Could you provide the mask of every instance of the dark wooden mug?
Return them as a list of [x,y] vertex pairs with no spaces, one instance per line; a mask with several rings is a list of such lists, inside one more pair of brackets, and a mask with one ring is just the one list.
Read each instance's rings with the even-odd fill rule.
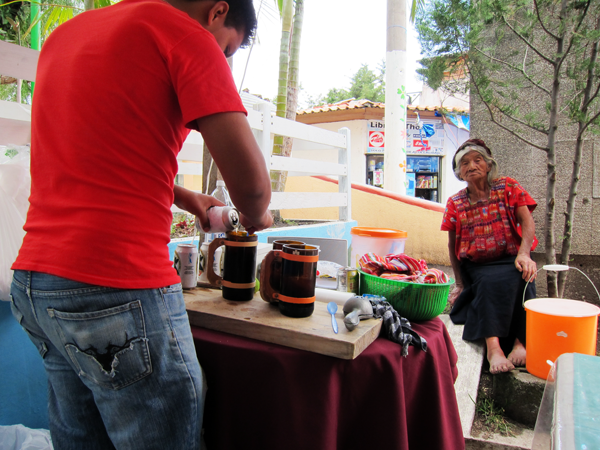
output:
[[[258,236],[254,234],[250,235],[245,231],[231,231],[226,233],[226,238],[217,238],[209,245],[206,267],[208,282],[213,285],[222,287],[224,300],[245,301],[252,300],[255,292],[256,278],[256,264]],[[222,277],[216,275],[213,268],[214,254],[215,250],[222,245],[226,246],[223,255],[224,260],[222,273]]]
[[[281,250],[275,249],[269,252],[261,264],[260,294],[263,300],[273,303],[277,301],[281,314],[291,317],[308,317],[314,312],[316,277],[319,247],[305,244],[284,244]],[[276,286],[271,284],[272,272],[278,263],[281,267],[280,283]]]

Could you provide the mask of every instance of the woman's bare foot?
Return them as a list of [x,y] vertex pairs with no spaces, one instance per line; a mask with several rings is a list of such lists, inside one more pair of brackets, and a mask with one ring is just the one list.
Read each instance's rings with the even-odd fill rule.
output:
[[514,345],[512,350],[507,358],[515,367],[520,367],[525,366],[526,362],[526,350],[522,343],[517,339],[515,339]]
[[506,357],[500,346],[499,341],[497,337],[490,337],[486,338],[487,354],[487,358],[490,365],[490,373],[495,374],[507,372],[514,369],[515,367],[512,362],[508,359]]

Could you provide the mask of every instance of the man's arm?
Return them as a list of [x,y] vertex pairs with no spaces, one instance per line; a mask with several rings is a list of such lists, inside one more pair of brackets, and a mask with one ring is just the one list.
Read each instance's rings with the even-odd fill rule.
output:
[[198,129],[202,135],[207,146],[224,179],[232,201],[241,214],[240,220],[246,229],[250,232],[261,230],[270,227],[272,223],[272,217],[268,209],[271,197],[271,182],[262,153],[255,139],[245,115],[240,112],[229,112],[211,115],[197,120]]

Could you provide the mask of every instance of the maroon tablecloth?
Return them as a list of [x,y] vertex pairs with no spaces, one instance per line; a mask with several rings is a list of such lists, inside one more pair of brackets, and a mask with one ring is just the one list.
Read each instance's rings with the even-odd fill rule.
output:
[[457,375],[457,355],[443,322],[437,319],[413,324],[413,328],[428,341],[429,348],[426,353],[411,346],[408,357],[401,357],[401,346],[380,337],[354,360],[344,360],[196,327],[192,328],[199,360],[206,374],[208,386],[204,418],[205,437],[208,450],[235,449],[285,450],[365,450],[376,449],[445,450],[464,449],[464,442],[453,383]]

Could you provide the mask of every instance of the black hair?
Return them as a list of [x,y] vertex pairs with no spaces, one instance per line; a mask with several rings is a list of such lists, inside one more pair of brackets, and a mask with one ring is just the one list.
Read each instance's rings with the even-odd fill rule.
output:
[[[244,37],[240,46],[240,48],[246,48],[251,44],[255,35],[257,24],[256,14],[253,3],[253,0],[222,0],[229,4],[229,9],[225,21],[225,27],[232,28],[244,32]],[[205,0],[186,0],[189,1],[207,1]],[[208,0],[211,1],[218,1],[216,0]]]
[[228,27],[232,27],[238,30],[244,30],[244,38],[240,47],[241,48],[245,48],[249,46],[254,38],[257,26],[256,14],[252,0],[225,0],[229,5],[229,11],[226,17],[225,24]]

